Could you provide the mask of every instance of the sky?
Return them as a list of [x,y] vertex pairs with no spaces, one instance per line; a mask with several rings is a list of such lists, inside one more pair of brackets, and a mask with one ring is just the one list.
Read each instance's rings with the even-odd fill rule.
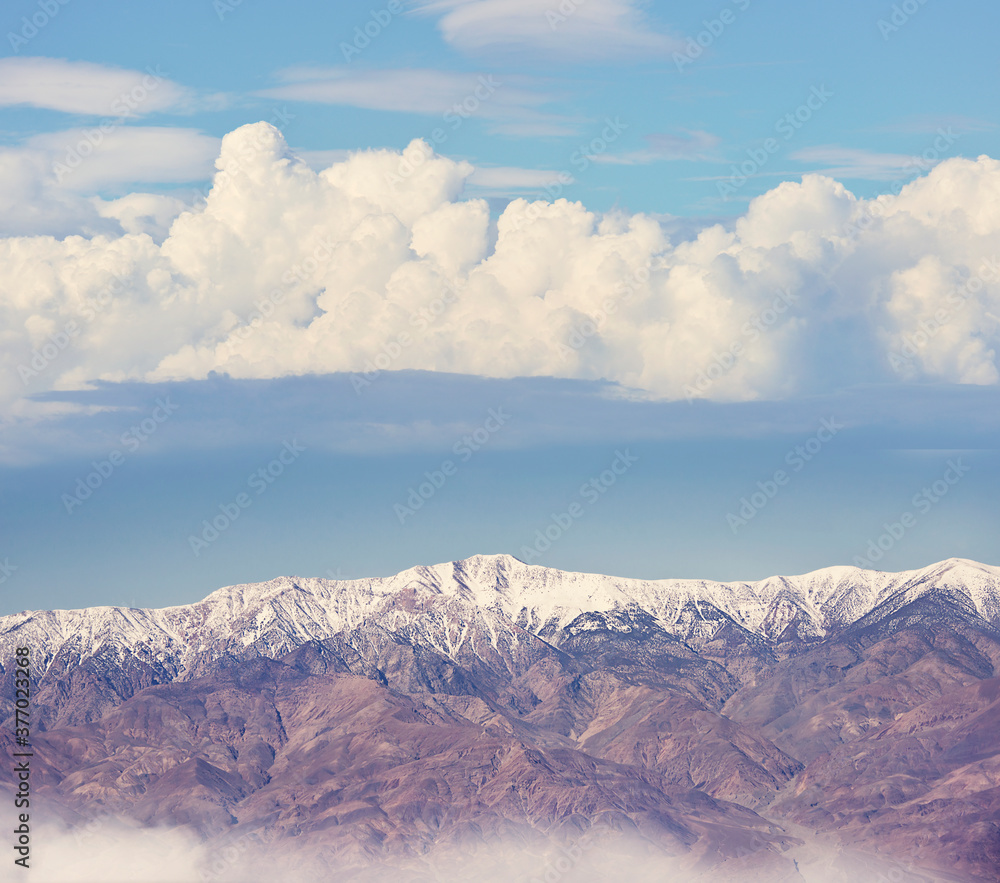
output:
[[843,564],[902,571],[954,556],[996,563],[1000,370],[1000,156],[995,35],[1000,9],[971,2],[831,3],[807,10],[786,0],[676,3],[623,0],[389,0],[368,5],[181,0],[170,5],[74,0],[10,0],[0,19],[0,609],[192,603],[219,586],[289,575],[362,578],[481,553],[506,553],[544,565],[628,576],[749,580]]

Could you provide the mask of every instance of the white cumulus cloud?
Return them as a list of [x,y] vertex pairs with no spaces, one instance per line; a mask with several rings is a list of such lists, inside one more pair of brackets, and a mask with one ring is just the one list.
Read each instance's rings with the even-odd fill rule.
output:
[[[745,215],[729,226],[712,225],[675,243],[653,216],[591,213],[580,203],[514,200],[492,220],[485,200],[463,197],[474,167],[434,154],[420,141],[403,151],[361,151],[317,173],[290,151],[277,129],[257,122],[225,136],[206,203],[183,211],[145,196],[126,197],[101,209],[116,232],[0,238],[0,354],[3,397],[81,385],[92,379],[197,379],[215,371],[249,379],[311,373],[419,369],[501,377],[540,376],[610,380],[661,398],[762,399],[825,392],[862,383],[935,381],[997,384],[1000,299],[1000,161],[948,159],[892,196],[862,201],[833,179],[817,175],[782,184],[752,201]],[[170,223],[166,237],[150,235]]]

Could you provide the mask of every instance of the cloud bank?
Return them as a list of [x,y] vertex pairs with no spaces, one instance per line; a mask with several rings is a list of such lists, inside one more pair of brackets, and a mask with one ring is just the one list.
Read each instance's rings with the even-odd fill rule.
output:
[[730,858],[706,869],[692,870],[697,856],[669,856],[654,842],[633,831],[559,838],[520,832],[500,842],[462,847],[440,844],[421,857],[361,865],[338,854],[333,843],[326,851],[318,844],[261,843],[256,835],[201,841],[190,828],[144,828],[106,815],[71,828],[49,822],[38,831],[31,876],[38,883],[199,883],[262,883],[276,879],[297,883],[323,878],[332,866],[341,866],[353,880],[364,883],[393,879],[405,883],[461,883],[472,880],[488,883],[505,883],[510,880],[591,883],[621,877],[623,867],[636,883],[656,883],[668,879],[684,883],[730,883],[751,879],[788,879],[787,873],[807,883],[832,883],[848,879],[874,879],[873,875],[913,883],[931,879],[888,858],[879,859],[846,850],[825,838],[791,839],[792,847],[783,855],[765,847],[749,850],[733,844]]
[[[830,178],[810,174],[758,196],[732,226],[712,225],[676,244],[652,216],[590,212],[580,203],[514,200],[494,219],[485,200],[462,198],[473,166],[433,154],[418,140],[402,151],[362,151],[317,173],[290,152],[277,128],[256,122],[224,137],[207,201],[179,212],[180,202],[134,194],[103,208],[107,229],[59,239],[43,235],[0,238],[1,395],[8,400],[29,393],[78,387],[93,379],[162,381],[203,378],[216,371],[240,378],[268,378],[309,373],[354,372],[359,392],[382,370],[417,369],[499,377],[542,376],[611,381],[661,399],[753,400],[817,394],[859,384],[931,381],[988,385],[998,384],[997,342],[1000,337],[1000,162],[990,158],[946,160],[893,195],[863,201]],[[42,191],[34,207],[54,211]]]

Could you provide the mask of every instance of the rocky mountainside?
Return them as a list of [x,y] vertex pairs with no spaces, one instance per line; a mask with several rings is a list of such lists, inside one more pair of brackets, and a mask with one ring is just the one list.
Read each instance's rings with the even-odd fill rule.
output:
[[344,879],[384,879],[385,866],[409,879],[487,878],[502,852],[528,878],[590,843],[588,862],[573,860],[563,879],[581,879],[622,850],[636,873],[661,880],[666,867],[680,879],[855,880],[994,880],[1000,877],[1000,749],[996,680],[1000,654],[1000,569],[957,558],[896,575],[843,566],[752,583],[625,579],[533,567],[508,556],[478,556],[379,579],[341,581],[289,578],[221,589],[198,604],[157,610],[101,608],[73,611],[29,611],[0,619],[1,740],[11,741],[14,647],[29,646],[34,660],[35,788],[51,813],[77,826],[92,818],[133,818],[152,831],[183,827],[214,848],[239,853],[215,878],[239,880],[280,855],[283,877],[333,866]]

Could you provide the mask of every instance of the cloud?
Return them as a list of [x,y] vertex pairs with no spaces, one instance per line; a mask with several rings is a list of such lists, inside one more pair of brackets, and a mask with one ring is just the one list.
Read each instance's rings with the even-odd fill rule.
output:
[[107,201],[99,200],[94,203],[97,212],[103,218],[114,219],[119,225],[124,233],[148,235],[158,240],[165,238],[170,226],[175,218],[189,207],[184,201],[167,195],[143,193],[132,193],[118,199]]
[[565,177],[568,173],[554,170],[530,169],[515,167],[477,167],[467,180],[468,188],[480,194],[504,195],[514,192],[540,192],[544,189],[561,183],[560,175]]
[[171,213],[179,214],[181,202],[167,197],[143,196],[144,216],[160,219],[151,227],[148,221],[138,224],[136,193],[126,195],[127,202],[106,201],[92,195],[99,191],[115,195],[133,184],[174,184],[203,180],[210,177],[220,141],[193,129],[127,126],[112,122],[105,125],[60,131],[33,136],[21,145],[0,148],[0,235],[11,236],[51,235],[64,236],[74,233],[89,235],[116,235],[144,230],[162,238]]
[[416,7],[420,12],[440,16],[438,26],[444,40],[465,53],[477,53],[486,50],[529,52],[543,51],[551,55],[591,61],[602,58],[663,54],[680,48],[683,41],[654,30],[634,0],[504,0],[419,0]]
[[204,180],[211,176],[221,140],[192,129],[167,127],[117,126],[103,133],[101,129],[85,128],[73,129],[33,136],[27,143],[28,148],[40,151],[52,159],[52,166],[57,182],[72,190],[94,192],[119,185],[140,182],[177,183]]
[[835,146],[818,146],[798,150],[791,153],[791,158],[810,165],[819,173],[832,176],[856,179],[893,180],[911,176],[919,171],[926,171],[933,164],[919,156],[903,154],[881,153],[864,149],[858,149]]
[[711,158],[721,139],[717,136],[701,130],[679,130],[679,133],[655,133],[644,136],[649,146],[645,149],[619,154],[603,154],[592,158],[596,162],[609,164],[630,165],[638,165],[661,161],[680,160],[702,160]]
[[106,816],[98,817],[74,828],[56,822],[43,822],[38,831],[36,845],[31,858],[31,876],[39,883],[127,883],[138,880],[163,880],[164,869],[169,868],[169,883],[191,883],[202,878],[202,869],[209,866],[212,858],[195,833],[188,828],[145,828]]
[[[224,137],[208,201],[176,216],[162,242],[144,232],[0,238],[0,288],[8,294],[0,306],[0,396],[82,386],[90,379],[158,381],[206,377],[213,370],[241,378],[268,378],[310,373],[355,372],[360,392],[385,370],[411,369],[497,377],[542,376],[611,381],[654,398],[769,399],[826,393],[859,384],[930,382],[997,385],[1000,301],[1000,161],[949,159],[892,195],[864,201],[830,178],[807,174],[800,183],[785,182],[755,199],[734,225],[711,225],[674,243],[657,219],[641,214],[594,214],[577,202],[513,200],[492,220],[486,200],[462,197],[475,168],[438,155],[417,140],[404,151],[360,151],[318,173],[294,156],[275,127],[258,122]],[[102,221],[134,224],[129,217],[170,217],[171,207],[121,204]]]
[[438,117],[438,122],[448,134],[472,117],[488,121],[491,131],[521,136],[574,134],[580,121],[539,110],[553,98],[540,91],[534,81],[522,75],[497,76],[491,73],[458,72],[429,69],[401,69],[360,71],[345,67],[299,67],[286,69],[278,74],[285,84],[258,92],[259,97],[289,101],[311,102]]
[[[759,879],[758,873],[780,880],[790,873],[807,883],[822,883],[888,874],[888,879],[915,878],[915,870],[885,857],[876,857],[835,846],[801,832],[784,840],[781,851],[769,846],[746,848],[741,842],[711,844],[708,859],[693,852],[674,854],[676,839],[657,835],[655,825],[647,832],[594,830],[575,836],[569,831],[543,835],[525,826],[512,825],[513,835],[486,843],[452,843],[443,837],[421,855],[394,855],[389,851],[379,858],[360,858],[334,838],[340,861],[350,879],[363,883],[392,879],[405,883],[422,881],[504,883],[510,880],[549,880],[570,883],[595,883],[619,877],[623,867],[637,883],[704,880],[707,874],[720,883]],[[40,824],[32,856],[31,878],[39,883],[126,883],[137,881],[176,883],[216,880],[222,883],[260,883],[277,879],[298,883],[324,877],[329,868],[330,856],[317,847],[316,838],[282,839],[265,844],[255,833],[200,839],[193,827],[143,827],[105,814],[73,827],[51,822]]]
[[46,393],[39,404],[49,410],[20,419],[8,410],[0,444],[0,463],[19,464],[104,457],[120,443],[121,433],[147,415],[158,399],[178,404],[167,433],[155,433],[140,449],[142,456],[180,451],[186,454],[254,446],[264,449],[291,431],[310,449],[342,454],[395,454],[417,451],[433,454],[451,448],[457,438],[480,427],[486,407],[499,407],[517,416],[490,445],[503,450],[632,442],[694,442],[807,438],[831,414],[848,429],[842,444],[881,449],[909,450],[993,448],[1000,431],[1000,387],[940,384],[863,386],[849,391],[778,401],[727,402],[647,401],[612,383],[539,377],[502,379],[428,371],[398,371],[381,375],[358,396],[347,373],[266,379],[235,379],[216,374],[206,379],[159,383],[95,383],[94,388]]
[[344,149],[316,150],[300,150],[295,151],[297,155],[316,171],[320,171],[336,163],[344,161],[349,158],[351,151]]
[[111,117],[137,116],[164,110],[175,109],[192,100],[189,91],[170,81],[158,67],[140,71],[122,69],[91,63],[41,57],[13,57],[0,60],[0,106],[31,106],[69,113]]

